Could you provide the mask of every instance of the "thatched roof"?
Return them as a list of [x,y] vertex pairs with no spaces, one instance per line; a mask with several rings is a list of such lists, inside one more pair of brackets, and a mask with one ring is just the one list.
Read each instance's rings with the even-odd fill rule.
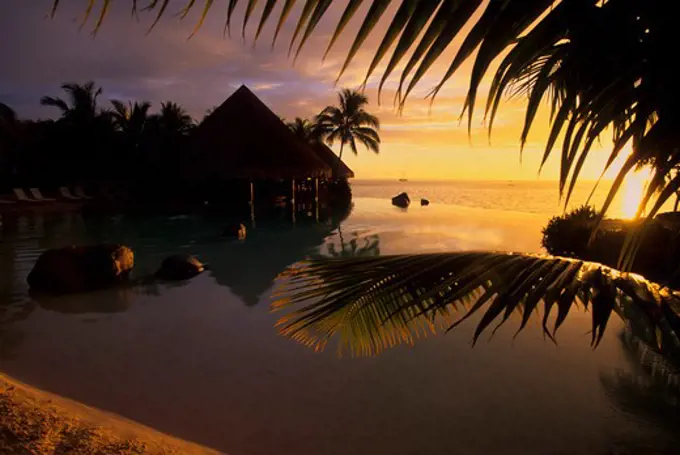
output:
[[337,166],[337,173],[336,177],[341,178],[354,178],[354,172],[342,161],[340,161],[338,166],[338,156],[326,145],[320,142],[317,142],[309,145],[312,149],[322,161],[328,165],[334,173]]
[[224,178],[241,178],[260,179],[322,177],[329,177],[333,169],[323,161],[306,144],[300,143],[279,117],[275,114],[245,86],[242,86],[221,105],[205,118],[192,135],[192,149],[196,153],[195,172],[200,175]]

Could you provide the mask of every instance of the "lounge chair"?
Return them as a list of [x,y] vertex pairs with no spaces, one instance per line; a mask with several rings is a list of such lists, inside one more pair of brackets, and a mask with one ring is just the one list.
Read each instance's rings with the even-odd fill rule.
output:
[[45,202],[49,202],[56,201],[56,199],[52,198],[47,198],[43,197],[43,196],[38,188],[30,188],[29,190],[32,196],[38,201]]
[[16,204],[16,201],[13,201],[4,199],[0,199],[0,205],[9,205]]
[[14,188],[13,190],[15,195],[18,200],[18,201],[25,202],[41,202],[37,200],[29,198],[26,194],[24,190],[20,188]]
[[83,189],[81,186],[77,186],[75,189],[75,195],[81,198],[87,199],[91,199],[93,198],[85,194]]
[[83,198],[76,196],[71,193],[68,187],[60,187],[59,189],[61,196],[65,198],[65,199],[74,200],[79,200]]

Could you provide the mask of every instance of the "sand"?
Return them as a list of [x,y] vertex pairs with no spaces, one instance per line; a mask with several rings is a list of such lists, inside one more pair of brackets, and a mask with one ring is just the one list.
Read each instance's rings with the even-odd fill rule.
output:
[[215,454],[219,452],[198,445],[177,439],[116,415],[92,408],[84,405],[29,386],[0,373],[0,453],[5,454],[195,454]]

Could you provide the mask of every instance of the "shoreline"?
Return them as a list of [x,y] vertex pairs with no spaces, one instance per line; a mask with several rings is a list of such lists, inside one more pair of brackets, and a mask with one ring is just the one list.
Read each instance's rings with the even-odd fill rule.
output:
[[0,372],[0,453],[12,454],[37,453],[56,453],[94,454],[101,453],[144,454],[219,454],[215,450],[190,442],[181,440],[125,418],[39,389],[14,379]]

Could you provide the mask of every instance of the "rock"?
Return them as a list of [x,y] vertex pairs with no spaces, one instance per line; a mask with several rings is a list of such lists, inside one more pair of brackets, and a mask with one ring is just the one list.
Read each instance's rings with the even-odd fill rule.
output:
[[173,281],[186,280],[195,277],[204,271],[205,267],[199,260],[192,256],[174,255],[164,259],[160,268],[156,273],[156,277],[161,279]]
[[423,198],[421,200],[421,206],[428,206],[430,203],[431,202],[427,199]]
[[246,227],[242,224],[232,224],[234,225],[229,225],[224,228],[222,232],[222,237],[229,238],[246,239]]
[[134,265],[134,255],[132,250],[124,245],[110,244],[103,244],[93,246],[69,247],[45,251],[39,258],[32,270],[29,274],[27,280],[31,290],[51,294],[62,294],[82,292],[111,287],[121,283],[127,280]]
[[392,204],[398,207],[405,208],[407,208],[410,204],[410,199],[407,193],[404,192],[392,198]]

